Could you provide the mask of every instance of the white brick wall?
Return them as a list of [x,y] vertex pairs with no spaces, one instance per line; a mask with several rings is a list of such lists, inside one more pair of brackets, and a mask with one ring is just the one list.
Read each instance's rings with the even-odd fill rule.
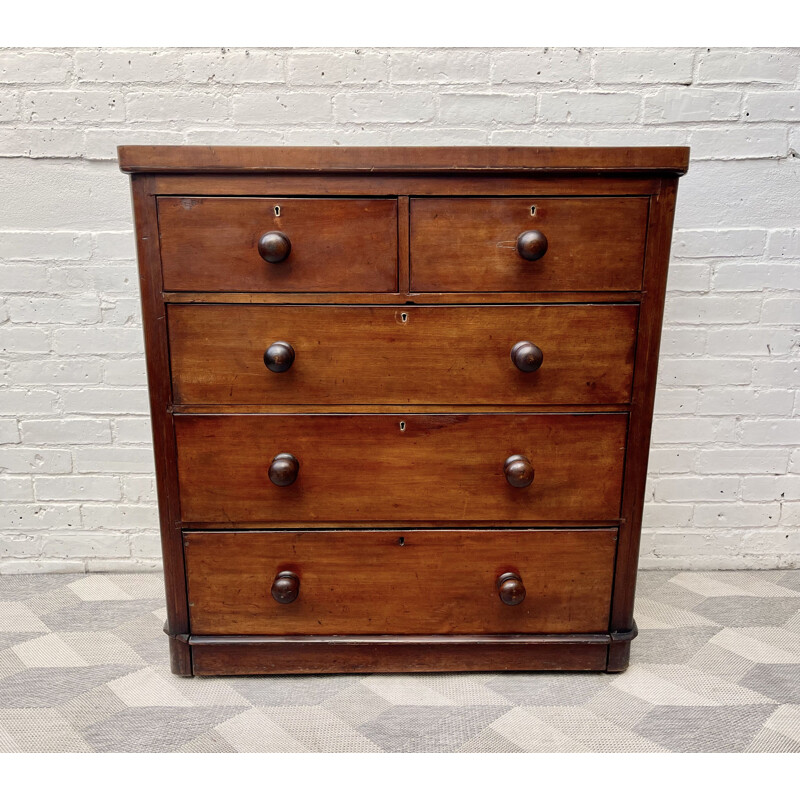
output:
[[799,566],[800,556],[800,49],[686,49],[178,50],[145,48],[125,50],[0,50],[0,572],[156,568],[159,554],[128,181],[114,163],[118,143],[295,144],[691,145],[693,164],[679,191],[641,559],[644,566],[687,568]]

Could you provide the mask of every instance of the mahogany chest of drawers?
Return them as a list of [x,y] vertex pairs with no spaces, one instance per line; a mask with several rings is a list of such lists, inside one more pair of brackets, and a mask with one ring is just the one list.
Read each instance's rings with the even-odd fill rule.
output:
[[157,474],[172,669],[182,675],[457,670],[624,670],[634,635],[634,590],[664,296],[677,181],[689,165],[687,148],[239,148],[127,146],[119,149],[121,169],[131,173]]

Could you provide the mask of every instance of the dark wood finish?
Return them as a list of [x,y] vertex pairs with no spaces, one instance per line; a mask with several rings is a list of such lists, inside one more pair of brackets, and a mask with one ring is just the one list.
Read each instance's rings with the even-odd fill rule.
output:
[[[607,629],[616,538],[616,529],[572,531],[442,531],[379,531],[187,533],[185,539],[192,632],[196,634],[295,634],[598,633]],[[295,574],[303,588],[291,605],[277,605],[269,594],[274,575],[287,570]],[[526,575],[528,597],[520,597],[520,587],[498,587],[498,577],[508,572]],[[516,597],[516,605],[500,599],[504,593]]]
[[[240,522],[275,526],[281,522],[354,521],[489,520],[532,521],[563,518],[588,521],[615,518],[619,515],[627,420],[626,415],[601,414],[317,415],[263,415],[175,416],[183,521]],[[275,452],[290,451],[300,464],[297,480],[289,486],[276,487],[266,477]],[[504,461],[512,454],[526,455],[536,471],[536,480],[524,490],[509,485],[504,474]]]
[[286,235],[279,231],[268,231],[259,238],[257,248],[262,259],[269,263],[279,263],[286,260],[289,256],[291,252],[291,241]]
[[[648,207],[648,197],[598,198],[414,198],[410,206],[411,255],[411,286],[414,291],[444,292],[575,291],[628,291],[641,289]],[[532,262],[521,257],[518,251],[518,236],[534,222],[547,239],[548,247],[540,259]]]
[[268,475],[270,480],[275,486],[282,487],[290,486],[296,481],[299,470],[299,462],[297,458],[289,453],[280,453],[273,458],[268,470]]
[[522,232],[517,238],[516,245],[517,253],[524,259],[530,261],[536,261],[543,257],[547,251],[548,243],[546,236],[539,230],[534,229]]
[[653,147],[641,148],[619,147],[595,148],[571,147],[410,147],[395,148],[375,147],[250,147],[126,145],[118,148],[119,167],[125,172],[271,172],[313,172],[323,174],[339,171],[396,172],[488,171],[495,170],[519,172],[544,171],[575,171],[650,172],[661,170],[681,174],[688,169],[689,147]]
[[[233,198],[161,197],[158,209],[164,289],[186,291],[337,291],[368,292],[397,291],[397,202],[393,199]],[[264,260],[264,234],[271,232],[270,262]],[[281,234],[291,241],[291,247],[281,246],[274,234]]]
[[452,671],[601,671],[607,668],[608,635],[583,635],[395,636],[298,636],[292,637],[190,636],[195,675],[248,675],[269,674],[394,673]]
[[282,373],[288,371],[291,367],[296,356],[294,349],[289,343],[280,341],[272,343],[265,351],[263,359],[265,365],[272,373]]
[[518,605],[524,601],[527,595],[524,585],[520,576],[514,572],[506,572],[497,578],[497,588],[500,599],[505,605],[514,606]]
[[[506,403],[512,405],[574,403],[626,403],[630,396],[638,308],[634,305],[553,305],[498,307],[280,307],[201,305],[172,305],[168,310],[174,398],[177,403],[368,404]],[[275,376],[263,368],[264,346],[277,339],[291,342],[297,357],[290,372]],[[509,357],[513,345],[529,335],[544,354],[543,366],[534,374],[524,374]]]
[[534,469],[529,459],[521,455],[515,454],[507,458],[504,464],[504,472],[507,481],[512,487],[519,488],[524,488],[530,486],[534,478]]
[[[192,148],[122,147],[119,158],[132,180],[167,597],[167,630],[173,672],[184,675],[455,670],[626,669],[635,628],[632,612],[659,341],[677,178],[688,165],[688,148]],[[528,556],[536,537],[588,537],[589,549],[619,526],[619,541],[611,559],[606,615],[594,633],[503,633],[486,623],[485,633],[351,635],[309,627],[307,635],[198,635],[189,622],[183,537],[260,537],[274,548],[277,537],[378,537],[373,544],[396,537],[387,553],[416,557],[408,537],[458,535],[485,546],[487,533],[501,549],[521,540]],[[492,614],[525,612],[538,591],[537,564],[504,562],[486,583]],[[293,564],[275,564],[259,586],[272,614],[293,613],[307,605],[307,584]],[[422,617],[459,586],[449,575],[463,563],[480,564],[462,551],[422,564],[428,590],[400,613]],[[203,520],[179,499],[176,429],[191,454],[189,495],[215,513]],[[528,459],[536,478],[528,487],[512,488],[505,479],[504,460],[514,454]],[[268,479],[275,455],[299,457],[296,482],[279,488]],[[353,224],[352,204],[374,204],[373,225]],[[349,585],[366,586],[341,575],[334,591],[343,608]],[[588,426],[581,436],[563,438],[567,419]],[[366,583],[386,580],[384,561],[375,561]],[[507,607],[500,596],[503,586],[511,600],[527,588],[523,603]],[[203,499],[203,472],[219,497]],[[281,598],[300,590],[292,603],[280,604],[272,597],[272,584]],[[245,471],[253,485],[243,487],[229,477]],[[327,493],[321,506],[311,501],[308,488]],[[400,575],[402,595],[415,587],[409,575]],[[370,602],[380,616],[385,597],[374,593]],[[351,565],[360,566],[357,551],[341,549]],[[333,453],[336,466],[326,474],[319,465]],[[173,304],[198,307],[197,321]],[[225,552],[208,568],[228,569]],[[338,557],[321,549],[315,564]],[[434,220],[423,209],[448,210]],[[190,224],[206,213],[210,225]]]
[[298,576],[292,571],[285,570],[278,573],[273,581],[271,589],[271,595],[274,600],[280,604],[285,605],[293,602],[297,599],[300,589],[300,581]]

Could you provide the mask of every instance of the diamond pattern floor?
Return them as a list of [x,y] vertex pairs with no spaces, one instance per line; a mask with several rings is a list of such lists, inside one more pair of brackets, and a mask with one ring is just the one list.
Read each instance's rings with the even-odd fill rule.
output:
[[636,616],[641,635],[633,642],[632,665],[624,674],[456,674],[178,679],[169,673],[167,643],[161,630],[164,614],[161,575],[0,576],[0,752],[16,752],[800,752],[800,571],[696,573],[641,572]]

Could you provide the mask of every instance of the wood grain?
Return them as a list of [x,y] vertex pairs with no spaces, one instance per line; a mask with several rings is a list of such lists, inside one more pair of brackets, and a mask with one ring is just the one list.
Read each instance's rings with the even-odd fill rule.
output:
[[[413,291],[437,292],[590,291],[624,291],[641,289],[648,204],[648,198],[526,198],[414,198],[410,202],[411,262],[411,287]],[[547,253],[535,262],[526,261],[517,253],[516,242],[518,235],[531,228],[545,233],[548,243]]]
[[[581,531],[380,531],[187,533],[185,537],[191,627],[194,634],[344,634],[590,633],[606,631],[611,593],[616,530]],[[496,584],[499,575],[512,570],[523,578],[528,594],[519,605],[509,606],[500,601]],[[286,569],[298,575],[300,582],[298,598],[288,605],[275,602],[270,592],[274,576]]]
[[[597,520],[615,518],[619,512],[627,421],[626,414],[300,415],[265,415],[207,416],[175,415],[182,515],[185,522],[253,522],[273,527],[283,521],[326,521],[503,520],[530,521],[550,519]],[[532,486],[522,490],[508,486],[503,469],[504,461],[515,453],[529,457],[536,472]],[[294,455],[300,463],[298,479],[290,486],[277,487],[268,480],[268,470],[274,455],[285,452]]]
[[[203,291],[328,291],[380,292],[397,290],[397,202],[393,199],[231,198],[161,197],[158,204],[164,290]],[[285,261],[272,264],[265,262],[258,253],[258,239],[267,231],[280,231],[291,240],[291,253]]]
[[[630,398],[638,308],[634,305],[557,305],[482,307],[288,307],[200,305],[170,305],[168,315],[174,401],[179,404],[453,404],[557,404],[626,403]],[[543,365],[534,373],[522,373],[511,360],[511,348],[522,339],[534,342],[544,353]],[[296,358],[289,371],[274,374],[264,367],[264,351],[277,340],[290,343]]]

